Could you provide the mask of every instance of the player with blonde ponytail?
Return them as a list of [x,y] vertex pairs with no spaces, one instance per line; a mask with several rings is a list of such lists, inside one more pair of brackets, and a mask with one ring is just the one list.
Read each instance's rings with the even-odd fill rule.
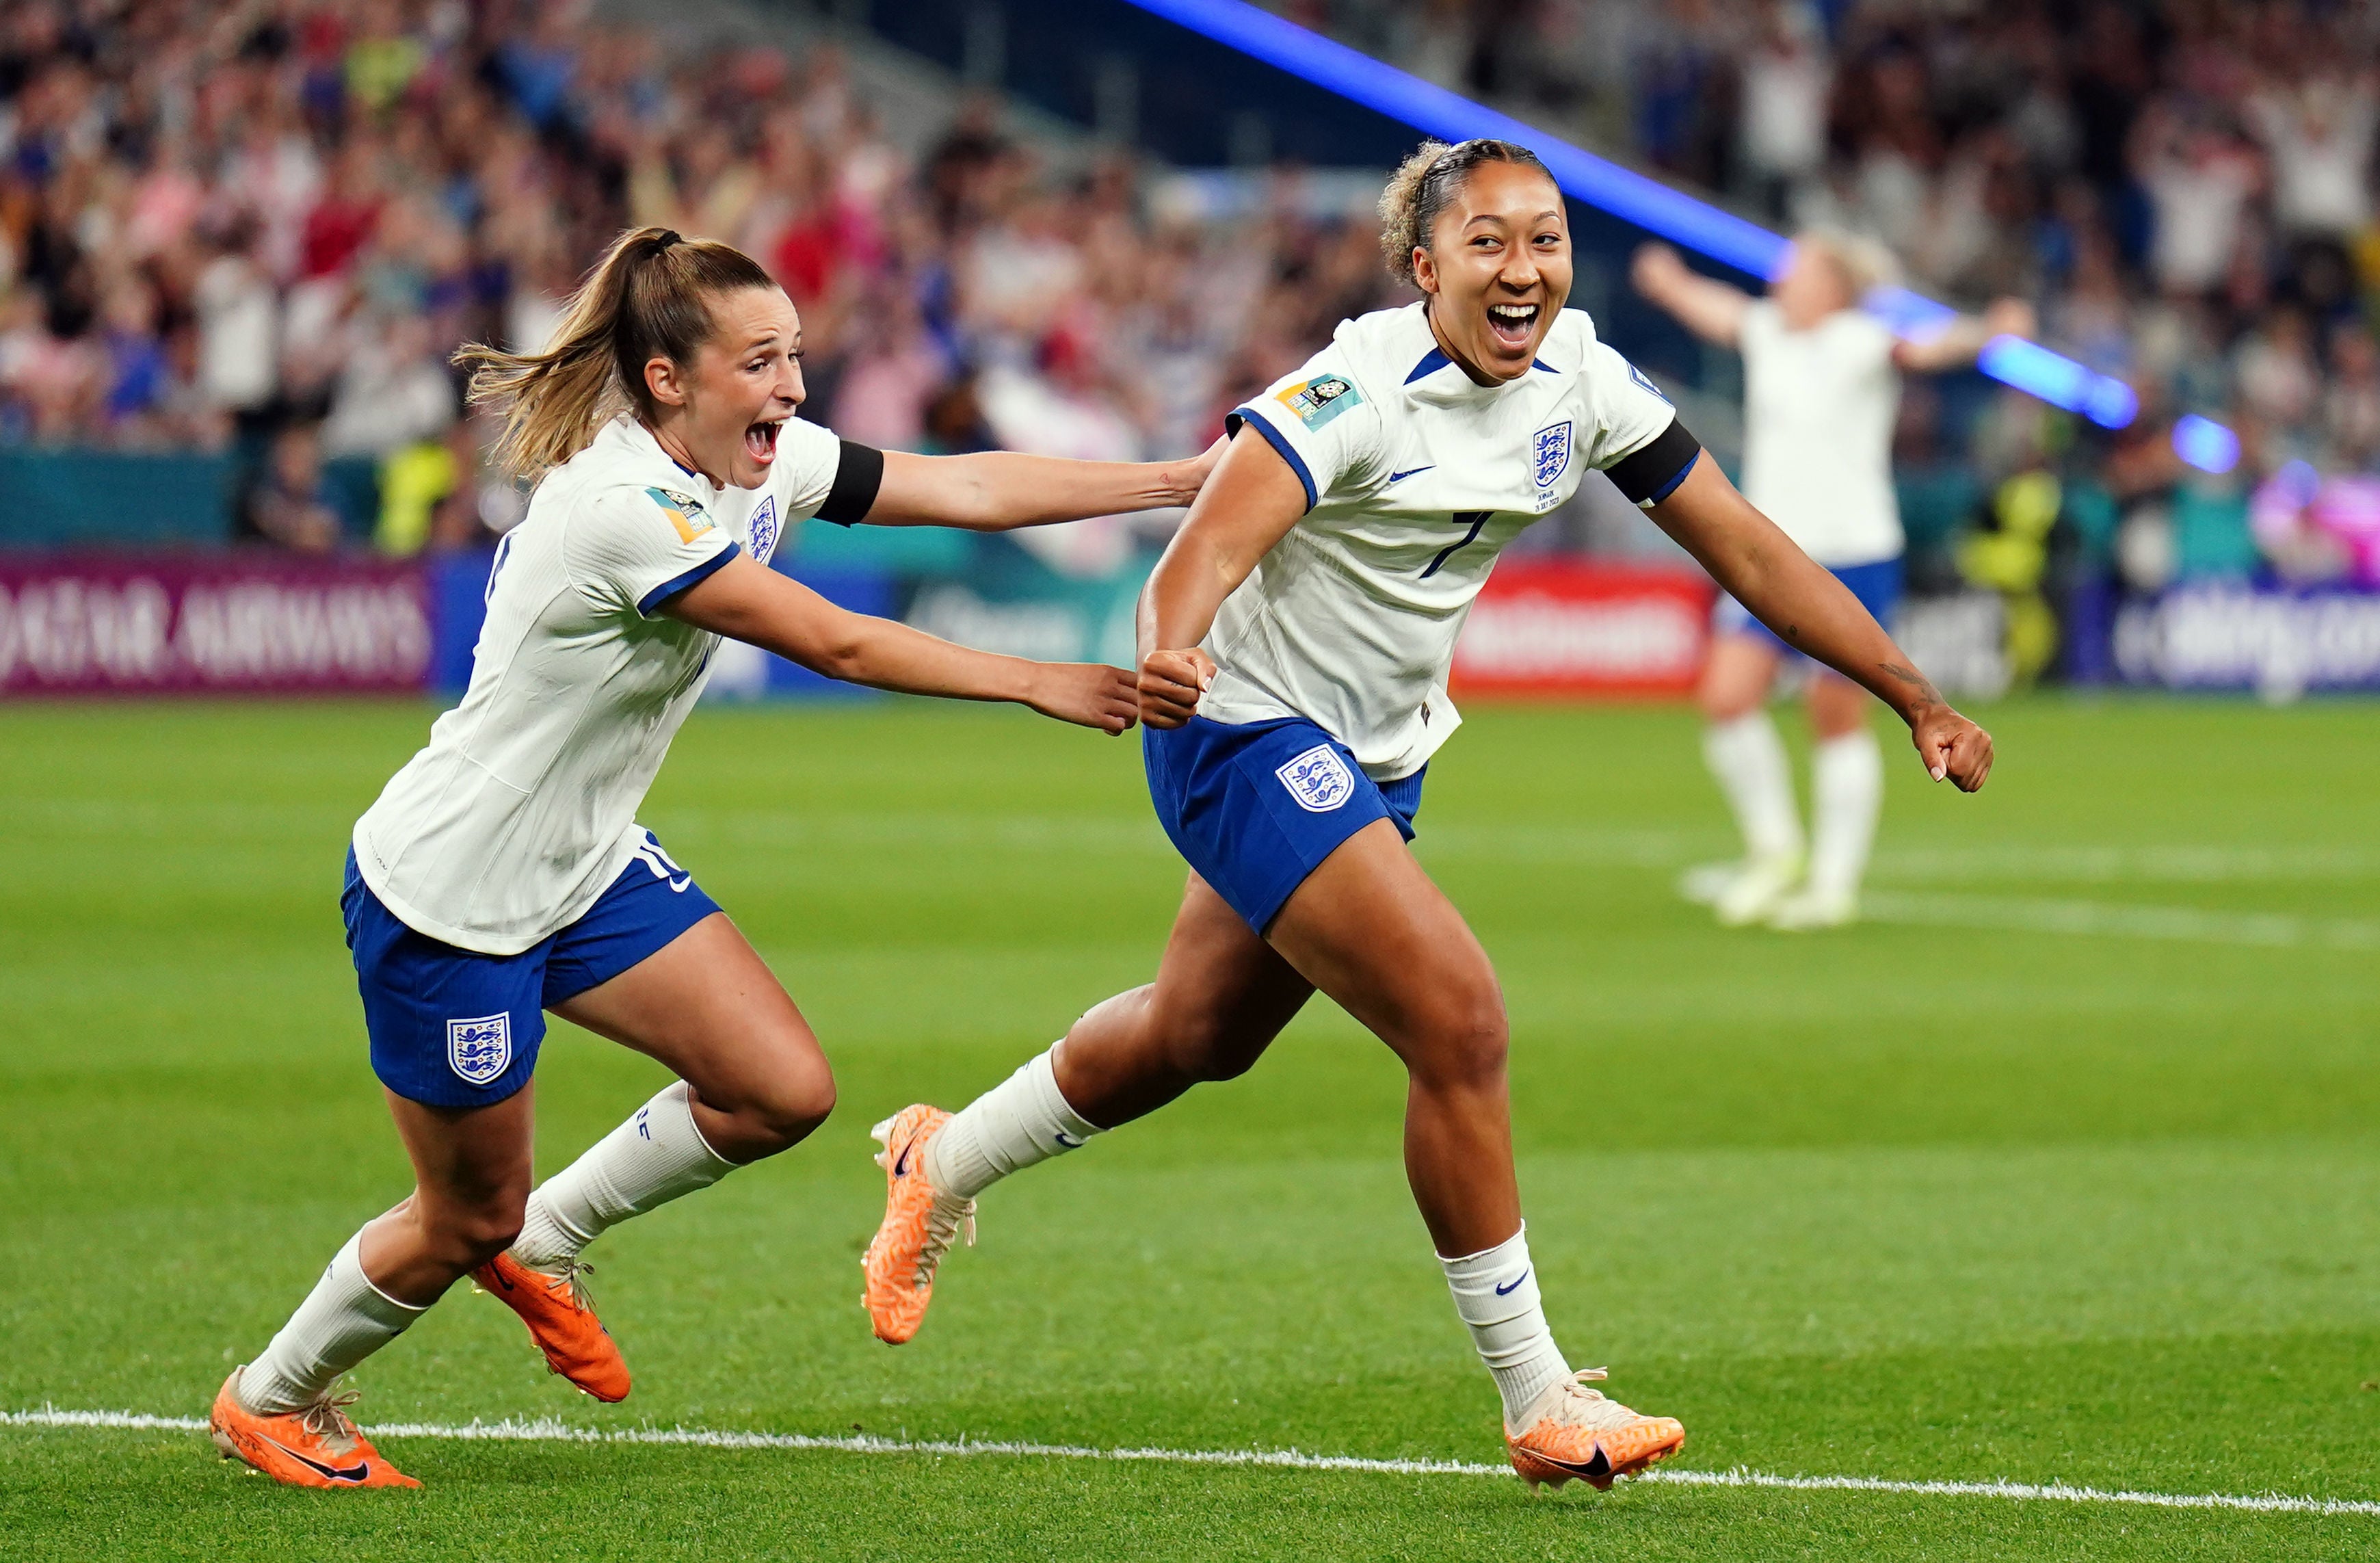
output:
[[[332,1394],[337,1379],[469,1275],[519,1314],[553,1371],[607,1402],[629,1393],[627,1367],[586,1297],[580,1252],[607,1228],[801,1142],[832,1110],[835,1086],[823,1051],[794,1002],[737,929],[634,816],[724,636],[749,641],[838,679],[912,693],[1010,702],[1115,735],[1136,720],[1133,675],[1102,665],[1042,664],[962,648],[892,622],[842,610],[767,565],[785,530],[803,519],[998,529],[1190,503],[1214,460],[1103,465],[1002,453],[930,458],[858,446],[794,416],[804,397],[797,311],[759,265],[729,246],[646,227],[621,236],[578,289],[552,346],[531,353],[466,348],[473,399],[504,417],[500,458],[538,482],[526,517],[498,549],[468,690],[355,826],[342,899],[375,1070],[416,1172],[413,1192],[351,1238],[271,1345],[225,1380],[211,1418],[219,1447],[284,1483],[322,1487],[417,1485],[372,1448]],[[569,1167],[531,1189],[531,1078],[549,1011],[656,1058],[679,1077]]]

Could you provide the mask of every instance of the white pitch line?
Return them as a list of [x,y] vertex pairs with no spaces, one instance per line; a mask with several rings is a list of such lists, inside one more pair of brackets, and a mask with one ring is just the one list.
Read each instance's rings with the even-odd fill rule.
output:
[[[1412,1475],[1510,1476],[1510,1465],[1448,1460],[1324,1455],[1294,1450],[1182,1450],[1153,1447],[1112,1448],[1002,1440],[898,1440],[862,1435],[823,1436],[692,1428],[592,1428],[543,1420],[460,1423],[374,1423],[368,1431],[379,1437],[487,1441],[673,1446],[742,1450],[823,1451],[882,1455],[996,1456]],[[2380,1517],[2380,1501],[2313,1498],[2283,1495],[2170,1494],[2008,1482],[1904,1481],[1851,1476],[1788,1476],[1745,1470],[1701,1471],[1662,1465],[1638,1479],[1681,1485],[2111,1504],[2168,1508]],[[116,1411],[48,1408],[0,1413],[0,1426],[197,1432],[208,1429],[205,1419]]]
[[2286,914],[2219,911],[2188,908],[2122,905],[2090,901],[1872,893],[1863,898],[1863,912],[1876,921],[1911,924],[1973,927],[2060,934],[2097,935],[2272,947],[2306,947],[2356,950],[2380,949],[2380,922],[2353,920],[2324,920]]

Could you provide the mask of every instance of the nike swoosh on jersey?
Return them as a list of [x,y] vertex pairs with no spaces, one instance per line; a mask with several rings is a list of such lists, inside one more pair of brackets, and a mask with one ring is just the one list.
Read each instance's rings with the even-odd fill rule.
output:
[[1391,485],[1415,474],[1434,469],[1435,463],[1421,467],[1391,472],[1387,482]]
[[1522,1276],[1506,1285],[1499,1285],[1494,1288],[1497,1296],[1508,1296],[1528,1278],[1530,1271],[1524,1270]]
[[352,1467],[344,1469],[325,1464],[311,1459],[269,1437],[259,1435],[263,1440],[328,1480],[361,1482],[369,1475],[369,1465],[360,1461]]

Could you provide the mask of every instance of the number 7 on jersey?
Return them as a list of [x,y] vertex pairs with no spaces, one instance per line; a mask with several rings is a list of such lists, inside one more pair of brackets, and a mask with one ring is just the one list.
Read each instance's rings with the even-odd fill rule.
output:
[[1485,524],[1492,517],[1493,511],[1454,512],[1451,518],[1451,525],[1467,528],[1462,537],[1438,553],[1419,575],[1419,579],[1427,579],[1438,573],[1452,555],[1475,541]]

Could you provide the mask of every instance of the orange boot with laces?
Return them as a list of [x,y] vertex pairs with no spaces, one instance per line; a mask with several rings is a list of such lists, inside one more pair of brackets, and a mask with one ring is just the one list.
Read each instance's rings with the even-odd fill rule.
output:
[[234,1369],[220,1389],[210,1413],[211,1437],[225,1459],[236,1459],[283,1484],[317,1488],[418,1487],[422,1484],[393,1467],[363,1435],[346,1411],[358,1399],[355,1394],[322,1398],[291,1412],[266,1414],[249,1411],[235,1393],[241,1369]]
[[583,1279],[593,1268],[574,1259],[565,1261],[559,1274],[531,1270],[504,1252],[471,1273],[474,1283],[513,1310],[526,1324],[532,1340],[545,1356],[551,1370],[596,1399],[613,1404],[626,1398],[632,1384],[623,1356],[596,1314]]

